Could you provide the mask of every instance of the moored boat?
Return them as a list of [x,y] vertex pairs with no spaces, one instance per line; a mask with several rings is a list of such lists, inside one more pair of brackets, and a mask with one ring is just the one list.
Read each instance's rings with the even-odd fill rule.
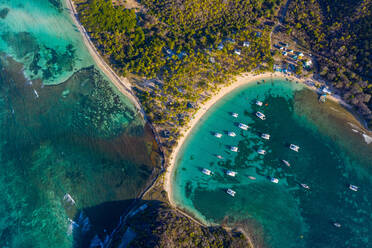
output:
[[262,155],[265,155],[266,153],[266,151],[262,149],[260,149],[256,152]]
[[215,133],[214,136],[218,138],[221,138],[222,136],[222,134],[220,133]]
[[256,105],[261,106],[264,104],[260,101],[258,99],[256,102]]
[[286,166],[290,167],[291,166],[289,162],[285,160],[282,160],[282,161]]
[[307,184],[300,184],[303,188],[307,189],[311,189],[310,188]]
[[262,113],[258,111],[257,113],[256,111],[256,116],[262,120],[265,120],[266,118],[266,116]]
[[239,117],[238,116],[238,113],[232,113],[231,115],[235,118]]
[[298,152],[300,147],[296,145],[292,144],[290,144],[289,148],[294,151]]
[[235,196],[236,192],[231,189],[227,189],[226,193],[232,196],[233,198]]
[[256,177],[250,176],[247,177],[252,180],[256,180]]
[[336,227],[339,228],[341,227],[341,224],[336,222],[332,224]]
[[228,170],[226,173],[228,176],[235,177],[237,173],[238,172]]
[[356,192],[357,190],[358,192],[358,186],[357,186],[350,184],[349,187],[349,189]]
[[212,173],[209,169],[204,168],[202,171],[203,174],[210,176]]
[[277,184],[279,181],[277,178],[271,178],[270,181]]
[[241,123],[239,123],[239,128],[244,129],[242,130],[247,130],[248,129],[248,125]]
[[261,138],[268,140],[270,139],[270,135],[265,133],[262,133],[261,136]]
[[238,152],[238,147],[232,146],[230,149],[230,151],[234,152]]
[[220,159],[222,159],[224,158],[220,155],[215,156]]
[[228,132],[228,136],[233,137],[235,137],[236,136],[235,132]]

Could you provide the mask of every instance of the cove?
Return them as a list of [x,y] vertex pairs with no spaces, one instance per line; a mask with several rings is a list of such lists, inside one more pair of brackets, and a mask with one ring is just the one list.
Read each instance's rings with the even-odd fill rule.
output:
[[[176,167],[172,179],[172,199],[178,207],[208,224],[238,224],[244,227],[251,236],[252,241],[259,247],[368,247],[371,240],[372,207],[371,203],[372,195],[372,162],[371,158],[372,146],[368,141],[368,134],[355,120],[352,115],[337,104],[329,101],[324,104],[319,104],[316,94],[300,84],[279,79],[272,79],[253,83],[240,88],[225,96],[206,113],[191,132],[176,158]],[[291,143],[301,146],[299,152],[294,152],[288,148]],[[266,115],[266,120],[261,120],[255,116],[256,111],[260,111]],[[239,128],[237,123],[244,123],[252,127],[246,131]],[[359,185],[359,190],[355,192],[349,189],[349,184]],[[203,168],[211,170],[214,175],[208,176],[201,172]],[[269,141],[259,137],[263,132],[271,135]],[[228,170],[238,172],[234,178],[225,174]],[[232,197],[225,192],[229,188],[235,191],[236,195]],[[236,146],[240,150],[236,153],[229,151],[231,146]],[[257,149],[263,149],[267,152],[264,156],[257,153]],[[277,185],[269,180],[273,177],[280,179]],[[262,101],[264,106],[256,106],[256,100]],[[230,131],[237,133],[235,137],[227,136]],[[311,189],[304,189],[300,184],[307,184]],[[219,139],[213,135],[217,132],[223,136]],[[232,112],[239,113],[238,119],[232,116]],[[340,229],[334,226],[334,222],[341,223]],[[287,160],[291,166],[286,166],[281,160]],[[223,159],[216,158],[219,154]]]
[[12,0],[0,0],[0,141],[0,247],[88,247],[92,244],[98,245],[109,240],[110,233],[118,225],[120,217],[132,202],[152,180],[160,169],[160,158],[157,144],[149,127],[130,101],[115,89],[94,63],[68,13],[65,9],[64,2],[56,0],[34,0],[30,1]]

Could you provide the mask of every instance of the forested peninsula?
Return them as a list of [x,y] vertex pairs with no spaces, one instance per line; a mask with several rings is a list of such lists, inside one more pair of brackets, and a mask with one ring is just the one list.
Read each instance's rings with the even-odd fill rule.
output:
[[[371,66],[372,36],[371,18],[372,0],[360,0],[353,2],[342,0],[197,0],[142,0],[138,2],[131,0],[74,0],[79,20],[87,31],[92,41],[102,56],[119,76],[128,78],[131,83],[133,91],[138,98],[149,121],[154,125],[166,157],[170,154],[181,134],[180,129],[187,125],[201,105],[215,94],[222,86],[232,84],[234,77],[247,72],[254,74],[278,71],[301,78],[309,78],[321,81],[346,102],[352,105],[357,113],[366,120],[366,125],[372,126],[372,70]],[[211,229],[188,223],[189,220],[168,206],[166,192],[158,181],[150,195],[144,198],[148,201],[156,200],[156,204],[147,203],[156,218],[146,217],[131,220],[130,224],[143,239],[133,241],[139,247],[171,247],[173,243],[182,244],[178,247],[242,247],[249,246],[248,241],[234,231],[230,233],[220,228]],[[200,234],[210,238],[199,239]]]

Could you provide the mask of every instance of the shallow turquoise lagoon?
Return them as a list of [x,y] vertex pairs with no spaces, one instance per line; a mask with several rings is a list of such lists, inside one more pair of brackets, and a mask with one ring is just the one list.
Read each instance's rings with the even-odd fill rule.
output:
[[0,0],[0,201],[0,247],[89,247],[92,243],[99,244],[109,240],[110,234],[119,222],[120,215],[124,214],[133,199],[138,196],[151,179],[160,168],[158,149],[151,131],[129,100],[121,95],[95,66],[81,39],[61,1],[55,0]]
[[[372,240],[372,179],[371,144],[367,144],[362,129],[358,128],[351,122],[336,118],[335,114],[343,114],[343,109],[330,103],[322,105],[317,102],[316,94],[296,83],[278,80],[265,80],[268,82],[255,83],[235,91],[218,102],[202,119],[192,132],[177,158],[177,166],[173,179],[174,200],[182,208],[208,223],[238,223],[247,229],[255,244],[272,247],[369,247]],[[267,116],[266,120],[262,121],[253,114],[259,110]],[[246,131],[237,128],[239,122],[247,124],[252,128]],[[300,149],[298,153],[287,148],[291,143],[299,145]],[[359,191],[355,192],[348,189],[349,183],[359,185]],[[201,171],[204,167],[215,173],[211,176],[204,175]],[[239,173],[234,177],[230,177],[225,174],[228,169]],[[237,192],[234,198],[226,193],[228,187]],[[270,141],[260,138],[261,133],[271,134]],[[229,150],[230,146],[237,146],[240,151],[236,153]],[[257,153],[258,148],[266,150],[267,154],[264,156]],[[270,182],[271,176],[280,179],[278,184]],[[262,107],[255,105],[256,99],[265,103]],[[230,131],[236,132],[236,137],[231,137],[226,134]],[[212,134],[216,132],[223,134],[222,138],[217,138]],[[231,116],[232,111],[238,113],[238,119]],[[292,166],[288,167],[281,160],[289,161]],[[300,184],[307,184],[311,189],[304,189]],[[340,229],[334,226],[335,222],[341,223]],[[217,155],[224,157],[219,159]],[[248,177],[257,178],[253,180]]]

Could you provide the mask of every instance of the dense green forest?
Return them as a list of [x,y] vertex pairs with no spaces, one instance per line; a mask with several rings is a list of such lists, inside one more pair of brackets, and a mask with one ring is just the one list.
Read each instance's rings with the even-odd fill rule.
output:
[[[272,68],[273,62],[270,52],[269,34],[272,26],[264,25],[264,21],[273,20],[280,0],[253,0],[249,1],[231,0],[196,1],[192,0],[174,1],[147,0],[141,1],[143,8],[136,13],[133,9],[126,9],[121,5],[114,6],[111,1],[101,0],[76,0],[80,20],[88,31],[94,42],[104,56],[120,74],[156,80],[147,83],[146,87],[142,84],[136,85],[135,90],[141,101],[149,119],[154,123],[167,125],[175,138],[178,134],[177,126],[185,125],[195,110],[197,103],[206,99],[210,96],[208,92],[215,91],[219,85],[230,81],[231,76],[243,72],[255,70],[268,70]],[[175,140],[170,139],[170,146]]]
[[372,103],[371,99],[372,91],[372,13],[372,0],[294,0],[290,3],[286,18],[287,30],[300,45],[308,48],[316,55],[319,63],[319,74],[331,83],[342,92],[344,98],[350,102],[369,120],[372,126]]

